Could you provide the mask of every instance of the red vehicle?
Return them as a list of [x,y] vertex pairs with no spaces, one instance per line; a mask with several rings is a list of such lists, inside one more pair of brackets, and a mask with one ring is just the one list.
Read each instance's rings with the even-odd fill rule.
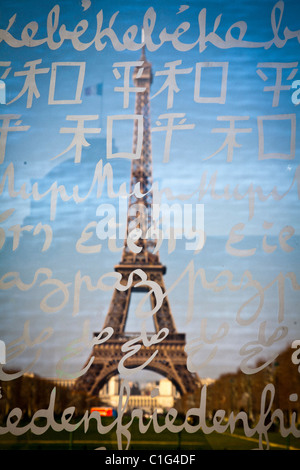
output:
[[100,412],[98,413],[102,416],[109,417],[116,417],[116,413],[114,409],[111,407],[107,407],[103,406],[105,407],[92,407],[90,411],[92,412],[95,411]]

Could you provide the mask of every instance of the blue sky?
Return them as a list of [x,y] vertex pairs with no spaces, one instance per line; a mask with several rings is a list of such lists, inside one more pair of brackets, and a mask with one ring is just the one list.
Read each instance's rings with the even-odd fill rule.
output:
[[[160,114],[180,112],[195,129],[173,132],[169,162],[163,163],[165,132],[152,132],[153,176],[161,188],[170,188],[174,194],[195,194],[188,202],[204,202],[207,242],[201,253],[194,255],[179,243],[176,252],[168,254],[166,246],[161,251],[161,258],[168,267],[165,284],[172,286],[191,260],[197,269],[204,269],[209,280],[226,270],[233,274],[236,285],[246,270],[265,288],[282,273],[295,272],[299,283],[299,202],[295,184],[284,198],[276,202],[272,197],[260,202],[256,192],[253,217],[249,217],[249,197],[237,198],[252,188],[261,188],[266,195],[275,188],[283,195],[291,186],[299,161],[299,109],[292,102],[290,89],[281,90],[278,105],[274,106],[272,88],[276,79],[276,67],[257,66],[264,63],[288,64],[282,70],[282,86],[291,85],[289,75],[295,68],[294,79],[299,79],[299,43],[295,37],[279,47],[260,48],[230,47],[222,49],[210,44],[200,53],[198,45],[183,53],[167,42],[154,51],[145,50],[147,58],[152,64],[154,78],[151,90],[151,126],[156,127]],[[134,113],[135,94],[131,92],[128,109],[123,109],[123,94],[113,90],[122,83],[113,74],[114,63],[140,60],[140,51],[116,51],[110,42],[100,52],[92,45],[83,51],[76,51],[68,40],[54,51],[45,44],[35,47],[12,48],[0,42],[0,61],[11,62],[11,70],[5,79],[8,101],[13,100],[23,88],[24,76],[19,76],[26,62],[42,59],[36,67],[50,70],[36,77],[40,97],[33,97],[32,107],[26,107],[27,94],[9,105],[0,105],[2,114],[18,115],[22,123],[10,125],[31,126],[27,132],[9,132],[1,175],[13,162],[16,188],[38,184],[41,192],[46,190],[56,181],[70,191],[77,184],[82,195],[88,192],[96,162],[101,158],[106,163],[106,116]],[[82,204],[59,202],[55,220],[50,220],[50,197],[45,197],[39,202],[9,197],[7,188],[2,195],[2,210],[16,209],[0,226],[5,229],[6,239],[1,251],[1,273],[18,272],[24,281],[30,283],[39,267],[51,269],[54,277],[70,284],[69,300],[61,311],[46,315],[39,304],[48,291],[37,283],[28,292],[14,288],[1,291],[1,336],[8,343],[21,336],[26,319],[37,336],[43,328],[53,327],[53,336],[43,343],[41,356],[33,370],[46,375],[55,375],[55,365],[65,353],[66,344],[81,335],[86,319],[90,322],[91,332],[102,327],[112,292],[82,292],[80,312],[74,317],[72,311],[74,276],[79,270],[95,279],[109,271],[120,258],[120,253],[112,253],[104,246],[98,255],[83,255],[76,252],[76,242],[85,226],[96,217],[96,206],[108,200],[105,191],[100,200],[93,194]],[[210,33],[219,14],[218,36],[224,39],[231,25],[238,21],[247,23],[246,41],[265,42],[272,40],[271,13],[276,1],[255,2],[241,1],[237,4],[214,1],[191,1],[180,11],[182,2],[102,1],[81,2],[72,0],[36,2],[10,1],[1,7],[0,27],[5,29],[13,15],[18,13],[10,33],[20,40],[22,29],[31,21],[36,21],[39,27],[36,39],[45,37],[48,14],[55,5],[60,5],[59,27],[63,24],[71,31],[82,20],[88,21],[89,27],[81,41],[90,42],[95,35],[97,14],[103,9],[103,27],[107,27],[117,11],[113,27],[120,39],[132,24],[137,26],[140,32],[147,9],[152,7],[157,15],[152,37],[154,44],[159,44],[164,27],[170,35],[182,22],[191,26],[180,38],[186,44],[191,44],[199,38],[198,14],[206,8],[206,33]],[[261,324],[267,321],[269,335],[285,325],[289,334],[272,346],[279,350],[299,334],[299,295],[286,280],[284,320],[278,313],[278,281],[266,288],[263,309],[256,320],[244,327],[237,322],[237,313],[243,304],[250,319],[256,300],[246,303],[256,291],[253,286],[234,290],[225,287],[218,292],[197,284],[193,319],[187,323],[188,285],[184,279],[169,295],[178,330],[186,332],[188,341],[201,338],[204,318],[212,335],[225,321],[229,326],[228,335],[219,341],[217,354],[207,367],[199,368],[199,375],[216,377],[221,371],[236,369],[242,360],[239,351],[243,344],[256,340]],[[51,67],[54,62],[85,63],[82,102],[78,104],[48,104]],[[226,98],[224,103],[195,103],[194,96],[197,63],[228,63]],[[91,145],[83,150],[81,164],[74,164],[74,149],[56,159],[52,159],[67,148],[73,135],[59,133],[62,128],[75,126],[65,118],[70,115],[99,116],[97,120],[86,122],[86,127],[102,128],[99,135],[85,134]],[[40,222],[51,225],[53,237],[50,249],[41,253],[41,240],[24,231],[17,249],[12,250],[12,225],[19,224],[36,226]],[[176,77],[179,90],[174,96],[172,109],[167,109],[167,90],[158,93],[164,83],[165,77],[155,73],[167,70],[166,63],[181,61],[177,68],[192,70]],[[56,100],[73,97],[78,67],[58,68],[55,92]],[[244,224],[245,239],[238,246],[245,249],[256,248],[255,256],[239,257],[228,254],[225,246],[231,230],[236,224]],[[201,78],[201,96],[215,97],[220,95],[221,69],[203,66]],[[239,146],[233,149],[232,161],[228,161],[227,147],[209,159],[222,145],[227,134],[217,129],[229,127],[228,116],[236,116],[235,128],[252,131],[238,133],[235,138]],[[299,28],[299,3],[285,0],[279,35],[282,40],[285,26],[296,32]],[[264,132],[263,153],[290,154],[292,116],[296,123],[295,154],[285,158],[259,158],[259,146],[263,142],[257,125],[262,119]],[[114,174],[114,184],[116,188],[125,181],[129,183],[130,160],[110,159]],[[113,134],[115,149],[131,151],[133,130],[126,126]],[[292,251],[282,250],[278,236],[285,226],[293,227],[295,233],[288,241]],[[198,201],[200,183],[215,180],[215,197],[210,191]],[[34,348],[30,348],[12,363],[24,366],[35,356]],[[194,358],[198,366],[208,356],[211,346],[205,343]],[[86,96],[83,90],[102,82],[103,96]],[[267,243],[277,247],[272,254],[263,250],[264,235],[272,236]],[[71,366],[78,370],[89,351],[85,351]],[[272,348],[261,352],[267,356]],[[60,41],[57,31],[53,40]],[[99,242],[94,236],[90,243]]]

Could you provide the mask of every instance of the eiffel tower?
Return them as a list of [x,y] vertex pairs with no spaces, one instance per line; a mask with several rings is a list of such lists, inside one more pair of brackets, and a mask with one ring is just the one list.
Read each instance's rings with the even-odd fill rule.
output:
[[[138,286],[141,280],[138,276],[134,276],[131,286],[125,290],[114,290],[110,305],[103,328],[112,327],[115,333],[105,342],[94,346],[86,365],[94,358],[91,366],[85,374],[78,379],[75,386],[77,390],[82,390],[91,395],[97,395],[105,383],[114,375],[118,374],[118,366],[125,353],[121,349],[125,342],[138,337],[141,333],[126,333],[125,328],[131,296],[137,291],[150,292],[147,288]],[[126,368],[134,368],[143,365],[157,351],[153,359],[148,363],[146,368],[167,377],[174,384],[181,395],[192,393],[199,387],[200,381],[196,374],[192,374],[186,367],[187,359],[185,351],[185,334],[177,332],[167,296],[166,295],[160,308],[153,316],[154,326],[157,334],[164,328],[170,331],[162,342],[147,347],[142,344],[140,350],[135,354],[127,358],[125,364]],[[141,198],[137,198],[134,194],[130,197],[128,205],[127,224],[127,234],[131,231],[132,224],[136,223],[136,204],[141,215],[138,228],[144,229],[150,224],[146,214],[150,214],[152,200],[152,163],[150,113],[150,86],[152,82],[152,70],[151,65],[146,59],[143,47],[141,59],[143,63],[142,67],[136,67],[133,74],[134,84],[144,90],[136,92],[135,115],[143,115],[143,135],[141,155],[140,159],[132,159],[131,170],[131,195],[136,184],[140,183],[140,191],[145,195]],[[165,286],[163,276],[167,269],[160,261],[158,253],[153,253],[154,241],[149,238],[139,238],[134,244],[141,249],[131,251],[125,239],[121,261],[114,270],[122,275],[122,283],[127,286],[129,276],[134,270],[139,269],[143,270],[148,280],[155,281],[165,294]],[[138,137],[138,125],[136,121],[133,136],[133,152],[136,153]],[[154,293],[150,293],[151,307],[155,307]],[[94,333],[95,337],[100,333]]]

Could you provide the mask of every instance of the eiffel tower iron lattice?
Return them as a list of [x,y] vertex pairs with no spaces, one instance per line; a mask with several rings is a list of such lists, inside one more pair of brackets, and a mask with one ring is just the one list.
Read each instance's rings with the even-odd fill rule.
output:
[[[91,364],[86,373],[77,379],[75,388],[96,396],[105,383],[114,375],[118,374],[118,365],[124,357],[122,346],[127,342],[139,337],[141,333],[126,333],[125,328],[131,296],[135,291],[143,291],[150,296],[151,308],[155,308],[155,296],[146,285],[141,287],[141,278],[137,275],[133,275],[132,282],[129,288],[122,290],[115,289],[112,298],[103,328],[112,327],[115,332],[108,340],[101,344],[95,344],[86,365]],[[146,369],[154,371],[166,377],[172,381],[181,395],[194,392],[200,386],[200,381],[197,375],[190,372],[187,368],[187,357],[185,351],[185,334],[177,332],[167,296],[164,296],[163,303],[153,316],[154,325],[157,336],[168,328],[168,334],[162,341],[147,347],[140,342],[141,347],[138,352],[126,358],[126,368],[142,367],[147,361]],[[127,234],[131,229],[131,225],[135,223],[136,217],[136,204],[140,213],[149,214],[152,202],[152,162],[150,108],[150,88],[152,81],[152,70],[151,65],[146,59],[143,48],[141,59],[143,63],[141,67],[136,67],[133,76],[134,82],[137,87],[141,87],[143,91],[136,92],[135,109],[135,115],[143,115],[143,135],[141,151],[141,158],[132,160],[131,169],[131,195],[135,185],[139,182],[141,192],[145,195],[141,198],[131,196],[128,203],[127,226]],[[140,269],[147,275],[147,279],[156,282],[164,294],[166,290],[163,277],[167,269],[160,261],[158,253],[153,253],[153,240],[141,237],[136,244],[142,248],[138,253],[131,251],[125,240],[121,261],[114,270],[122,275],[122,285],[127,286],[129,278],[133,271]],[[136,150],[138,135],[138,127],[135,120],[133,143],[133,154]],[[150,224],[144,217],[145,226],[141,227],[143,218],[139,218],[140,226],[142,230]],[[146,210],[142,210],[141,203]],[[95,337],[100,333],[94,333]]]

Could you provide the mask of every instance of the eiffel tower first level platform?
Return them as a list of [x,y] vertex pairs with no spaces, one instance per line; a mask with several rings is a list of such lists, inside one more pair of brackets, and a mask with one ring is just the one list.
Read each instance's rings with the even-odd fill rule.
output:
[[[194,392],[199,387],[199,383],[195,377],[187,370],[186,363],[186,356],[184,351],[185,339],[185,334],[176,333],[170,334],[161,343],[146,347],[142,346],[138,353],[128,358],[125,364],[127,368],[135,368],[144,364],[148,361],[150,361],[147,369],[158,373],[172,381],[181,395]],[[93,351],[94,361],[86,375],[81,378],[76,385],[77,390],[84,390],[90,395],[97,396],[100,390],[109,379],[118,372],[118,366],[125,353],[121,351],[122,345],[129,341],[133,338],[137,337],[137,333],[130,333],[122,335],[115,335],[102,345],[95,346]],[[150,358],[154,355],[154,358]]]
[[[114,268],[122,277],[122,284],[129,287],[123,290],[115,288],[103,328],[112,327],[113,335],[101,344],[95,344],[85,366],[91,364],[86,373],[77,379],[75,387],[78,391],[83,391],[90,395],[96,396],[107,381],[114,375],[119,373],[118,367],[121,362],[128,369],[143,368],[157,372],[172,381],[181,395],[192,393],[199,388],[200,381],[197,375],[190,372],[187,368],[187,357],[185,351],[185,334],[177,332],[174,320],[167,296],[164,296],[162,303],[152,316],[154,323],[155,332],[151,334],[139,331],[135,333],[126,333],[125,329],[131,297],[139,290],[144,291],[147,299],[149,296],[152,312],[156,306],[156,300],[154,294],[146,284],[142,285],[140,277],[136,274],[132,275],[134,270],[140,269],[147,275],[147,280],[155,282],[164,294],[166,290],[164,282],[165,267],[160,261],[158,252],[153,253],[154,242],[149,238],[140,238],[135,243],[140,249],[131,251],[125,238],[121,262]],[[150,107],[150,87],[152,80],[151,64],[146,60],[143,48],[141,60],[135,68],[133,76],[136,90],[135,114],[143,116],[143,136],[140,159],[132,159],[131,172],[131,189],[139,182],[141,191],[145,196],[138,198],[131,196],[128,203],[127,226],[127,234],[138,227],[144,234],[151,223],[146,217],[139,217],[143,213],[150,214],[152,201],[152,165]],[[139,351],[128,355],[124,350],[128,344],[140,345]],[[135,153],[138,139],[138,127],[134,128],[133,149]],[[139,216],[137,225],[136,210],[137,205]],[[132,282],[128,283],[130,275]],[[156,336],[157,340],[150,340]],[[164,332],[163,338],[159,336]]]

